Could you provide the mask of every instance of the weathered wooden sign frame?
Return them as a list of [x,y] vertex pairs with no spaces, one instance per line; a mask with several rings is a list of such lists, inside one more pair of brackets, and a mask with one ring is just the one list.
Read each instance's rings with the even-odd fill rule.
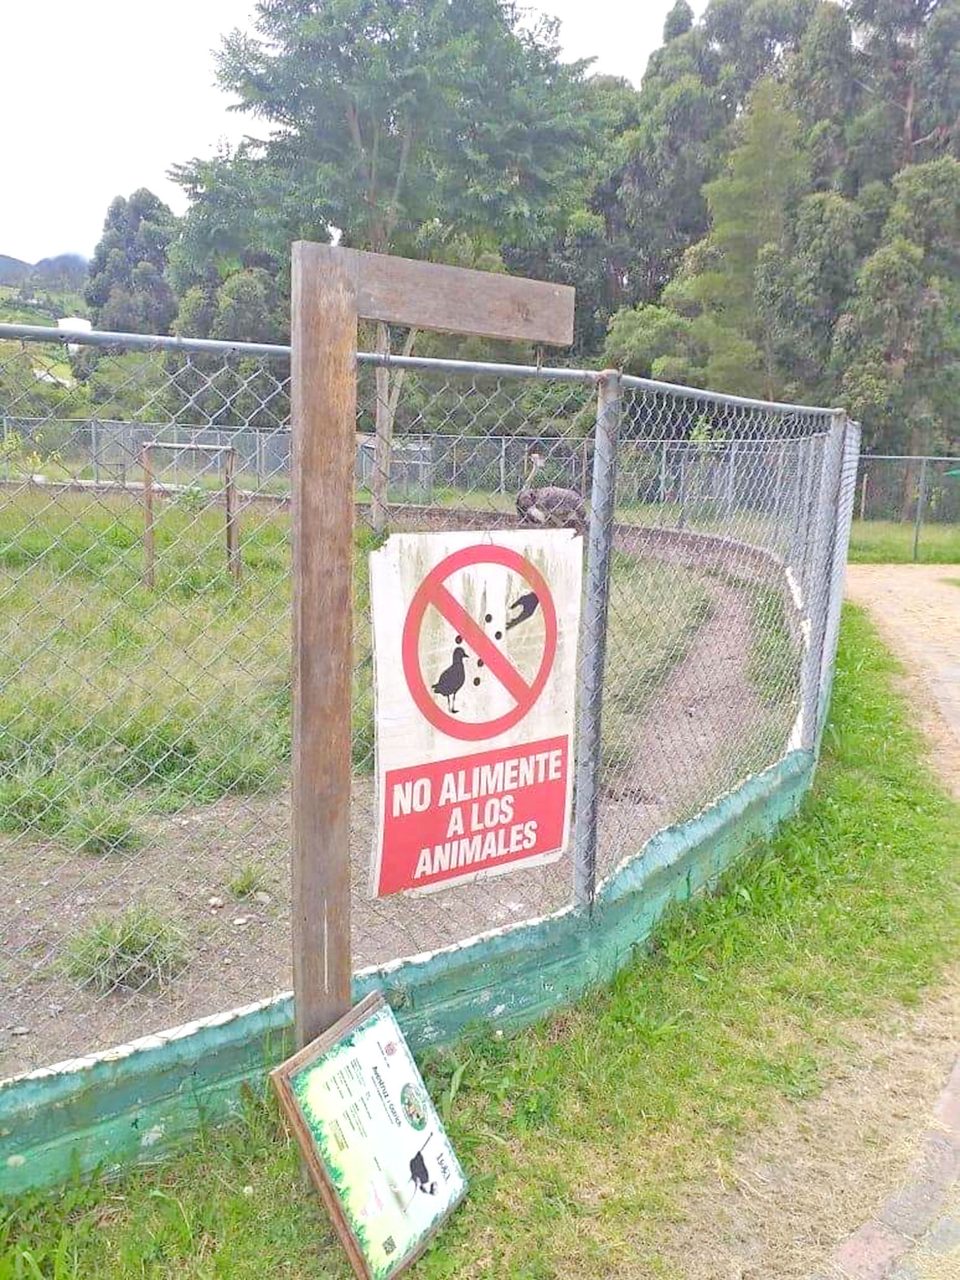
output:
[[566,286],[392,257],[301,241],[293,244],[292,271],[293,740],[292,747],[292,877],[293,967],[297,1045],[304,1046],[348,1011],[351,1002],[350,857],[352,614],[357,325],[360,319],[539,344],[564,345],[572,342],[574,290]]
[[[352,1266],[361,1280],[371,1280],[372,1274],[360,1239],[351,1224],[341,1191],[328,1170],[295,1087],[295,1078],[313,1064],[320,1064],[333,1050],[351,1045],[354,1035],[381,1010],[387,1010],[386,1001],[378,991],[369,995],[321,1035],[271,1072],[271,1079],[287,1122],[299,1144],[308,1171],[322,1198]],[[467,1191],[466,1179],[428,1096],[398,1027],[397,1048],[389,1062],[408,1062],[412,1080],[426,1103],[425,1113],[432,1116],[437,1132],[429,1135],[447,1149],[447,1172],[453,1173],[453,1187],[446,1205],[426,1228],[427,1233],[407,1256],[398,1255],[396,1265],[386,1264],[392,1278],[405,1270],[420,1257],[433,1237],[462,1201]],[[360,1145],[370,1149],[372,1142],[368,1134],[367,1140],[357,1139]]]

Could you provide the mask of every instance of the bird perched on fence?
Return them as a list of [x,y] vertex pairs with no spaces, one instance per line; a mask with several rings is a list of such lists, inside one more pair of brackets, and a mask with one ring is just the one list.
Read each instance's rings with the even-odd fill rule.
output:
[[553,485],[533,487],[533,479],[543,465],[543,457],[538,454],[532,454],[530,469],[523,486],[517,494],[516,503],[517,514],[522,525],[559,528],[572,528],[583,534],[586,530],[586,509],[584,499],[574,490]]
[[455,704],[456,695],[463,687],[466,677],[464,661],[467,656],[466,651],[458,645],[453,652],[451,665],[442,672],[437,681],[432,687],[433,692],[447,698],[448,711],[452,714],[458,714]]

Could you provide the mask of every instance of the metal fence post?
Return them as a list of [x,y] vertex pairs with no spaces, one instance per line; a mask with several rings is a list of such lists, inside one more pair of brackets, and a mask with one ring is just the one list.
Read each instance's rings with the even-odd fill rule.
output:
[[927,457],[922,457],[921,462],[914,532],[913,551],[913,561],[917,562],[920,536],[923,520],[923,513],[926,500]]
[[601,751],[602,708],[616,486],[617,455],[621,415],[621,383],[618,371],[603,371],[598,380],[598,401],[593,466],[585,593],[578,685],[579,721],[575,786],[574,869],[574,897],[577,908],[590,910],[594,901],[596,882],[596,857]]
[[736,440],[730,440],[728,447],[728,456],[726,480],[725,486],[726,490],[725,497],[725,512],[727,519],[733,516],[735,501],[736,450]]
[[822,734],[831,685],[840,627],[846,566],[852,520],[856,497],[860,439],[860,425],[851,421],[842,413],[843,430],[841,467],[836,505],[834,511],[833,543],[826,624],[821,656],[818,694],[817,743]]
[[805,559],[806,569],[803,578],[804,601],[807,624],[807,651],[803,663],[801,690],[803,718],[801,744],[805,749],[813,750],[818,737],[820,676],[828,625],[828,616],[831,599],[831,574],[838,521],[837,513],[843,464],[846,415],[838,410],[833,417],[829,431],[823,442],[823,450],[813,509],[812,536]]

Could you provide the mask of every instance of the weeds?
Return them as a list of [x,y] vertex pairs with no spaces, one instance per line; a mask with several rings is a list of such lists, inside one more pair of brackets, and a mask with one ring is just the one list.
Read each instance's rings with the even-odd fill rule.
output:
[[248,898],[265,888],[265,877],[262,869],[252,863],[245,863],[230,880],[227,885],[227,889],[232,896],[238,899]]
[[138,991],[148,988],[162,988],[180,973],[187,964],[187,953],[181,934],[159,915],[141,907],[132,907],[116,918],[103,917],[94,921],[67,943],[64,960],[65,971],[83,987],[106,993],[119,989]]

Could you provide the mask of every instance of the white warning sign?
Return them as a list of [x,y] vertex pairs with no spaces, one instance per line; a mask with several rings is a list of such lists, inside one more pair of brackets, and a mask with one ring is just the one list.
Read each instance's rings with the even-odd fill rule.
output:
[[370,559],[374,635],[378,821],[371,890],[378,896],[403,891],[433,889],[452,882],[560,858],[569,838],[573,762],[572,743],[582,568],[582,539],[568,530],[393,535]]

